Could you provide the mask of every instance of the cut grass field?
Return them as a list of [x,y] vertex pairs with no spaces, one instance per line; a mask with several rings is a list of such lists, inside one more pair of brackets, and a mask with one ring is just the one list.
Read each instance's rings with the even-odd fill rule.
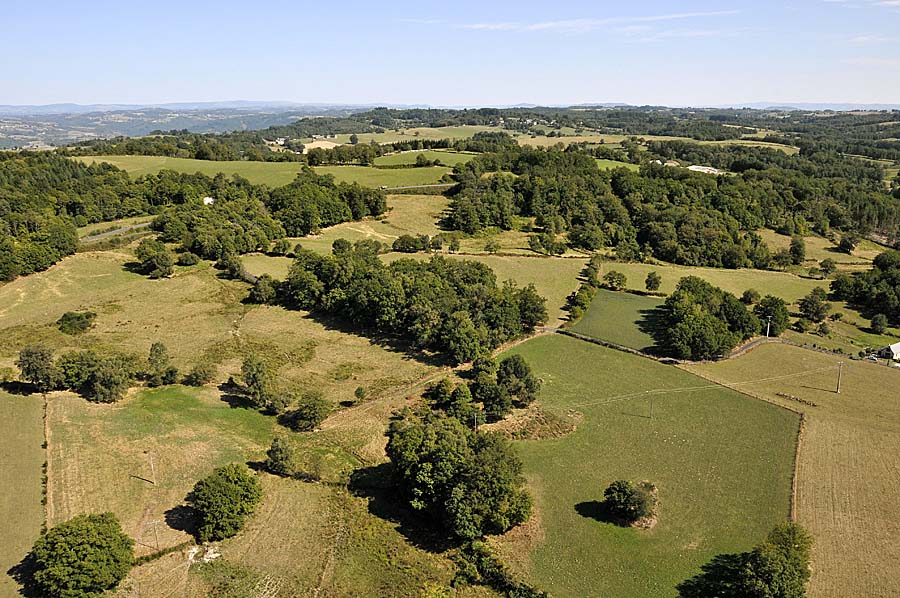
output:
[[[670,366],[559,335],[543,335],[509,351],[524,356],[544,382],[539,401],[545,409],[565,417],[579,411],[583,416],[575,431],[561,438],[517,442],[537,511],[529,533],[500,539],[504,554],[526,555],[517,567],[529,580],[557,597],[603,596],[632,597],[676,596],[675,585],[699,572],[699,567],[718,553],[746,550],[761,540],[773,525],[788,519],[794,453],[799,417],[794,413],[709,383]],[[653,530],[641,531],[601,522],[591,516],[607,484],[618,478],[653,481],[659,491],[659,520]],[[643,393],[652,389],[669,389],[653,396],[653,418],[649,417],[648,397]]]
[[572,329],[577,333],[645,352],[654,352],[656,342],[650,332],[653,326],[653,316],[663,303],[662,298],[599,289],[588,309]]
[[[838,264],[839,268],[848,270],[866,268],[870,266],[873,259],[887,248],[868,240],[862,240],[852,254],[838,252],[836,244],[823,237],[811,235],[804,238],[806,257],[805,267],[817,266],[820,261],[830,258]],[[791,236],[783,235],[769,229],[761,229],[756,231],[766,243],[772,251],[789,248],[791,241]]]
[[[212,177],[221,172],[228,175],[238,174],[255,184],[265,184],[271,187],[282,186],[292,182],[302,167],[301,163],[288,162],[216,161],[150,156],[91,156],[75,158],[86,163],[107,162],[128,172],[135,177],[148,174],[154,174],[165,169],[192,174],[198,172]],[[452,171],[447,167],[434,167],[388,170],[362,166],[321,166],[314,169],[320,174],[332,174],[338,182],[353,182],[372,187],[389,186],[410,186],[437,183],[443,175]]]
[[600,169],[613,169],[623,167],[633,171],[637,171],[641,168],[638,165],[619,161],[604,159],[596,159],[597,164]]
[[45,459],[42,412],[43,406],[41,395],[19,396],[0,391],[0,418],[4,423],[4,430],[0,437],[0,488],[4,489],[0,499],[0,573],[0,596],[16,596],[18,586],[6,572],[22,561],[39,535],[44,519],[44,511],[42,503],[42,465]]
[[449,166],[467,162],[477,155],[473,153],[464,153],[448,151],[434,150],[425,150],[421,151],[408,151],[386,155],[376,158],[374,162],[378,166],[401,165],[408,165],[415,164],[419,155],[423,155],[426,159],[434,161],[438,160],[443,164]]
[[730,383],[764,379],[760,382],[740,385],[741,389],[778,402],[784,402],[776,393],[784,393],[817,403],[815,408],[791,401],[787,404],[806,413],[806,427],[800,452],[797,505],[798,520],[813,533],[813,572],[809,596],[884,597],[900,595],[900,546],[896,541],[900,533],[900,520],[897,509],[900,499],[900,407],[896,390],[900,381],[900,371],[870,363],[844,360],[841,394],[836,394],[837,364],[840,357],[780,344],[767,344],[738,358],[714,364],[696,365],[690,368],[714,379]]

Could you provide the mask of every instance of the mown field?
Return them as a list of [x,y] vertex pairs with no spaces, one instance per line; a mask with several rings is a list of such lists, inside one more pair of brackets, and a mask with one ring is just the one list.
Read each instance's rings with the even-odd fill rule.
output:
[[597,164],[600,169],[613,169],[623,167],[634,171],[638,171],[640,167],[638,165],[614,160],[602,159],[596,159]]
[[900,409],[896,389],[900,383],[900,371],[875,364],[844,360],[841,395],[836,394],[837,364],[840,357],[783,345],[772,344],[762,346],[738,358],[714,364],[691,366],[691,370],[728,383],[741,382],[740,388],[775,401],[784,401],[776,393],[792,395],[817,404],[815,408],[791,401],[785,403],[806,413],[807,422],[800,453],[797,508],[800,522],[809,528],[815,539],[813,551],[813,574],[809,593],[813,598],[831,596],[885,597],[900,595],[900,548],[896,542],[900,529],[897,506],[900,501]]
[[0,596],[16,596],[18,586],[8,574],[9,570],[22,561],[39,535],[44,519],[44,510],[41,503],[42,493],[42,467],[45,457],[43,442],[42,400],[40,395],[20,396],[0,391],[0,417],[4,423],[4,430],[0,437],[0,486],[4,491],[0,496],[0,570]]
[[652,332],[654,325],[654,316],[664,302],[662,298],[645,296],[599,289],[588,309],[572,329],[575,332],[646,352],[652,352],[657,348]]
[[[517,442],[537,511],[525,532],[501,539],[503,551],[531,581],[558,597],[604,596],[629,597],[676,596],[675,585],[698,572],[700,566],[716,554],[744,550],[761,540],[771,526],[788,518],[792,468],[798,421],[794,413],[706,382],[676,368],[559,335],[545,335],[520,345],[509,352],[523,354],[544,382],[539,401],[543,408],[566,418],[581,413],[575,432],[560,438]],[[659,522],[650,532],[620,527],[593,519],[592,507],[608,484],[618,478],[653,481],[659,489]],[[646,390],[665,389],[653,395],[652,420]]]
[[[220,172],[229,175],[237,174],[256,184],[264,184],[274,187],[290,184],[301,169],[301,164],[292,162],[214,161],[152,156],[90,156],[75,158],[86,163],[99,162],[107,162],[130,173],[134,176],[153,174],[165,169],[188,173],[201,173],[212,177]],[[433,167],[389,170],[360,166],[323,166],[314,168],[319,174],[332,174],[338,182],[355,182],[369,187],[418,185],[436,183],[445,175],[452,170],[447,167]]]

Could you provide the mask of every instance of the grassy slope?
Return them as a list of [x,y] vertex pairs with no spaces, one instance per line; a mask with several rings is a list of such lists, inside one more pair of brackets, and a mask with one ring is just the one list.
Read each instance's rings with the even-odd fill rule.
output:
[[[256,184],[264,184],[274,187],[290,184],[301,169],[301,164],[289,162],[215,161],[151,156],[92,156],[77,158],[87,163],[98,161],[108,162],[136,176],[156,173],[164,169],[174,170],[178,172],[193,173],[199,172],[211,176],[221,172],[227,175],[237,174]],[[449,167],[439,167],[387,170],[358,166],[321,166],[314,169],[321,174],[332,174],[338,182],[355,182],[369,187],[415,185],[437,183],[444,174],[451,172]]]
[[7,571],[23,559],[39,535],[44,516],[41,500],[41,468],[45,458],[43,443],[42,401],[40,395],[16,396],[0,391],[0,418],[4,423],[4,431],[0,436],[0,488],[5,489],[0,495],[0,586],[0,596],[16,596],[17,584],[7,575]]
[[[900,371],[868,363],[845,360],[841,395],[835,394],[837,356],[781,345],[765,345],[737,359],[693,368],[717,379],[732,382],[766,378],[764,382],[742,385],[742,389],[779,401],[776,393],[785,393],[818,403],[814,409],[791,401],[790,406],[806,411],[807,424],[800,456],[798,487],[798,512],[800,522],[809,528],[815,539],[810,596],[900,596],[900,548],[896,542],[900,529],[897,507],[900,497],[900,408],[896,391],[900,378]],[[829,368],[825,371],[774,380],[770,378]]]
[[[540,402],[549,410],[565,414],[575,410],[585,414],[576,431],[560,439],[517,442],[536,503],[539,530],[533,537],[544,538],[530,553],[530,579],[557,597],[578,596],[675,596],[675,584],[691,576],[714,554],[746,549],[762,538],[770,527],[788,516],[791,472],[798,419],[793,413],[719,387],[654,396],[653,419],[649,419],[647,397],[609,401],[635,391],[664,388],[676,389],[706,385],[704,381],[671,367],[562,336],[541,336],[510,351],[524,355],[544,381]],[[601,498],[603,488],[615,479],[652,480],[660,490],[660,521],[651,532],[621,528],[580,515],[579,505]],[[507,546],[505,550],[526,551],[530,545]]]
[[600,289],[586,312],[573,328],[575,332],[621,345],[644,351],[651,350],[655,344],[653,337],[639,326],[640,322],[645,322],[648,315],[663,304],[663,298],[649,297]]
[[400,153],[388,154],[375,159],[375,164],[380,166],[410,164],[415,164],[418,156],[423,154],[427,160],[439,160],[445,165],[451,166],[469,161],[478,154],[436,150],[425,150],[421,151],[407,151]]

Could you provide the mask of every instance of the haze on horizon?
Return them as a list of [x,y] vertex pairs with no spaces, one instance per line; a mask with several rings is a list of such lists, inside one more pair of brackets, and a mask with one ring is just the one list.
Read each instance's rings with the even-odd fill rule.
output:
[[900,103],[900,0],[799,0],[788,3],[765,0],[757,3],[690,1],[675,4],[654,0],[636,5],[579,1],[559,3],[525,2],[476,3],[469,0],[438,6],[403,1],[386,5],[358,2],[340,4],[273,2],[254,6],[230,0],[215,3],[162,0],[150,12],[141,6],[103,1],[78,5],[60,2],[19,3],[5,7],[7,60],[0,72],[0,104],[149,104],[247,99],[316,103],[458,106],[531,104],[564,105],[597,102],[691,106],[816,102],[885,104]]

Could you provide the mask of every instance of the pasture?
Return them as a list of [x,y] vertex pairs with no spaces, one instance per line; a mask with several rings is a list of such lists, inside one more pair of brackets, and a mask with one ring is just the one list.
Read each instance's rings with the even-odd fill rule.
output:
[[654,314],[663,304],[663,299],[657,297],[645,296],[599,289],[588,309],[577,323],[571,329],[575,332],[645,352],[652,352],[655,348],[655,341],[652,335]]
[[635,171],[639,170],[639,165],[613,160],[603,159],[595,159],[599,168],[602,170],[609,170],[622,167]]
[[332,175],[337,182],[357,183],[369,187],[396,187],[426,185],[440,183],[443,176],[451,172],[451,168],[441,166],[401,169],[380,169],[368,166],[320,166],[313,168],[317,173]]
[[39,394],[26,396],[12,395],[0,390],[0,417],[4,423],[4,431],[0,438],[0,486],[6,490],[0,498],[0,596],[16,596],[18,586],[7,573],[10,568],[16,565],[24,558],[39,535],[44,519],[44,510],[41,503],[42,493],[42,465],[45,459],[42,412],[43,402]]
[[423,150],[421,151],[408,151],[397,153],[389,154],[376,158],[374,162],[376,166],[410,165],[415,164],[419,155],[423,155],[427,159],[433,161],[438,160],[444,165],[453,167],[457,164],[467,162],[477,155],[473,153],[464,153],[451,151],[435,150]]
[[[358,133],[359,143],[369,143],[373,141],[381,144],[414,140],[418,138],[439,140],[444,139],[464,139],[471,138],[476,132],[493,131],[501,130],[495,127],[461,125],[435,128],[431,127],[420,127],[401,129],[387,130],[381,133]],[[330,140],[344,144],[349,143],[350,134],[339,134]]]
[[[815,235],[805,236],[806,260],[804,267],[818,266],[819,262],[830,258],[836,262],[840,270],[858,270],[870,267],[873,259],[887,248],[867,240],[862,240],[852,254],[848,254],[838,251],[837,245],[828,239]],[[773,252],[789,248],[791,241],[791,236],[783,235],[769,229],[761,229],[756,231]]]
[[[900,453],[900,409],[896,389],[900,383],[900,371],[866,362],[844,360],[841,395],[836,394],[837,364],[841,357],[779,344],[766,344],[736,359],[712,364],[692,365],[689,369],[725,383],[740,383],[741,389],[803,411],[807,418],[800,452],[797,505],[799,521],[813,533],[813,573],[809,594],[813,598],[829,596],[894,596],[900,594],[900,549],[896,541],[900,531],[897,505],[900,500]],[[792,395],[817,404],[815,408],[780,398],[777,393]]]
[[[676,368],[560,335],[545,335],[521,344],[508,352],[524,355],[544,383],[539,400],[543,408],[564,417],[581,414],[576,430],[565,437],[515,442],[524,462],[528,485],[535,498],[536,512],[523,533],[513,532],[498,540],[502,551],[529,580],[556,597],[606,596],[627,597],[676,596],[675,585],[698,572],[700,566],[717,554],[745,550],[762,539],[771,526],[788,518],[794,452],[799,419],[794,413],[709,383]],[[652,481],[659,489],[659,523],[650,531],[623,528],[595,519],[596,505],[608,483],[621,478]],[[649,410],[650,390],[660,390],[652,396],[652,419]]]
[[677,265],[660,262],[652,264],[607,262],[602,265],[600,276],[610,271],[619,271],[627,276],[627,289],[643,290],[647,274],[654,270],[663,278],[659,292],[672,293],[681,278],[688,276],[697,276],[724,290],[739,296],[747,289],[752,288],[764,295],[771,294],[780,297],[793,304],[817,286],[827,287],[829,281],[805,278],[785,272],[744,269],[735,270]]

